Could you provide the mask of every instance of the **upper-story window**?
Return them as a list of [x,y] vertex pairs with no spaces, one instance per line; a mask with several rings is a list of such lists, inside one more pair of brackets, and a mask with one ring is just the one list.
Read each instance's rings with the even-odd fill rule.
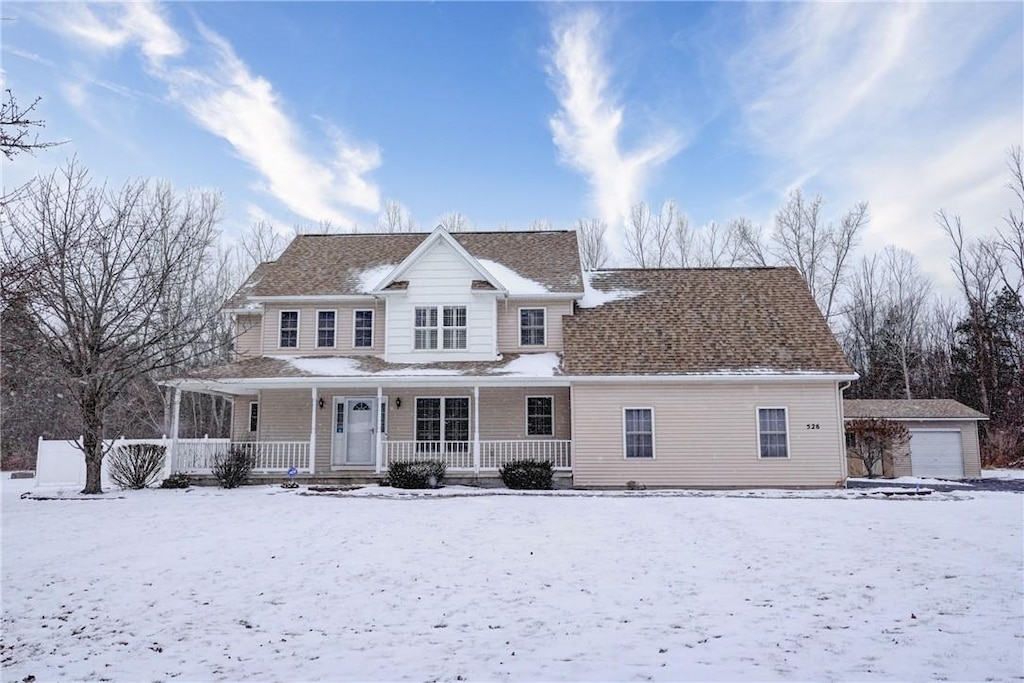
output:
[[368,348],[373,346],[373,310],[356,310],[354,313],[354,335],[353,346],[356,348]]
[[465,349],[467,345],[467,312],[465,306],[445,306],[443,310],[443,349]]
[[414,348],[418,350],[429,349],[436,349],[438,335],[437,326],[438,322],[437,313],[437,307],[418,307],[415,309]]
[[546,323],[545,325],[546,312],[544,308],[524,308],[520,310],[520,346],[544,346],[546,342]]
[[299,311],[295,310],[291,311],[280,311],[279,348],[298,348],[298,342],[299,316]]
[[467,349],[467,310],[465,306],[442,306],[441,317],[438,316],[438,307],[419,307],[415,308],[414,333],[414,348],[418,350],[438,349],[439,336],[444,350]]
[[336,315],[335,311],[318,311],[317,316],[317,348],[331,347],[335,347],[336,329]]

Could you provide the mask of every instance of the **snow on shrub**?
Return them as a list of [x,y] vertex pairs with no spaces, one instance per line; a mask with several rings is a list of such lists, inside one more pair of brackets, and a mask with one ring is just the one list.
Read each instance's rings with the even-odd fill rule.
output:
[[446,472],[446,466],[443,462],[435,460],[423,460],[403,463],[394,463],[390,465],[387,478],[388,485],[397,488],[414,489],[441,488]]
[[179,472],[172,474],[162,481],[159,488],[168,489],[179,489],[188,488],[191,484],[191,480],[188,474]]
[[551,489],[553,476],[552,464],[547,461],[524,459],[509,462],[499,469],[499,474],[504,484],[510,489],[531,490],[544,490]]

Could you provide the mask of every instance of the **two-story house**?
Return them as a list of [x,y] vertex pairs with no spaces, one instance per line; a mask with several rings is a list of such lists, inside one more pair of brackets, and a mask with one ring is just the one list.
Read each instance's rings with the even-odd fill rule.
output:
[[[649,486],[832,486],[846,479],[840,392],[855,376],[795,269],[780,268],[619,270],[582,273],[574,231],[449,233],[440,228],[429,234],[304,235],[297,237],[276,261],[260,265],[224,308],[237,324],[236,361],[169,381],[179,391],[212,392],[234,398],[232,445],[253,450],[259,471],[278,472],[294,467],[305,475],[325,479],[364,478],[386,471],[390,463],[427,458],[445,460],[452,475],[493,476],[506,461],[524,458],[548,460],[578,487],[623,487],[631,480]],[[209,457],[194,444],[174,444],[176,470],[202,471]]]

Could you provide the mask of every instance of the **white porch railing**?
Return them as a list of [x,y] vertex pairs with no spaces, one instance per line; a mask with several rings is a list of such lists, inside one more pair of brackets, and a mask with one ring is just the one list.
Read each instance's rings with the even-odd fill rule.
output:
[[[481,440],[479,470],[493,471],[514,460],[528,459],[551,462],[555,470],[571,470],[571,440]],[[391,463],[421,460],[441,460],[451,470],[475,470],[473,443],[468,441],[449,442],[399,441],[386,441],[382,469],[387,469]]]
[[177,444],[178,448],[174,469],[179,472],[192,473],[207,473],[211,471],[215,457],[219,454],[226,454],[230,448],[239,450],[254,458],[253,472],[283,472],[293,467],[302,472],[309,472],[309,441],[231,441],[227,439],[179,439]]

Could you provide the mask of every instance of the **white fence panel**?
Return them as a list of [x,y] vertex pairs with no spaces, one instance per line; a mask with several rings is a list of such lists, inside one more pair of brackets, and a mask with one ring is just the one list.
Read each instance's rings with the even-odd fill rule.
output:
[[[84,453],[75,443],[80,443],[80,439],[72,440],[44,440],[40,438],[38,442],[36,466],[36,487],[85,486],[86,470]],[[105,441],[105,445],[110,445],[114,448],[124,445],[143,444],[149,443],[163,445],[170,451],[171,439],[118,439]],[[101,474],[101,483],[104,488],[111,488],[115,486],[109,476],[109,460],[110,450],[102,461]],[[165,462],[164,470],[159,478],[164,478],[170,474],[170,462]]]

